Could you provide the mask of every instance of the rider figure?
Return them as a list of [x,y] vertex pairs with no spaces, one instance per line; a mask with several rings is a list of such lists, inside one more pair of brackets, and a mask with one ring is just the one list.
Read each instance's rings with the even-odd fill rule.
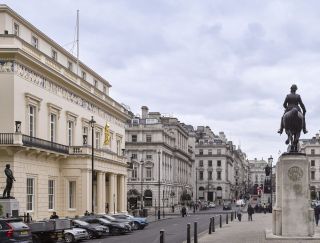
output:
[[[291,87],[291,93],[287,95],[285,100],[283,104],[285,110],[284,114],[289,111],[293,108],[296,107],[300,113],[301,111],[302,108],[303,114],[303,131],[305,135],[307,133],[305,119],[306,110],[304,105],[299,94],[296,94],[297,86],[298,85],[293,84]],[[281,121],[281,125],[279,131],[278,129],[278,133],[282,134],[284,127],[283,121],[283,117],[282,115]],[[301,109],[300,108],[301,106]]]

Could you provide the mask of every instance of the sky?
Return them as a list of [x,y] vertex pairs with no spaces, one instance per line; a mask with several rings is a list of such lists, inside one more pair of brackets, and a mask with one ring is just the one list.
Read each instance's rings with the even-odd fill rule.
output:
[[110,82],[112,86],[110,96],[120,103],[128,105],[134,114],[141,114],[141,106],[148,106],[150,111],[156,111],[176,117],[183,123],[198,126],[210,126],[215,134],[224,131],[228,139],[241,148],[247,155],[248,159],[267,159],[271,155],[275,162],[281,153],[286,151],[285,135],[280,136],[277,132],[284,109],[282,104],[293,83],[297,85],[300,94],[307,110],[306,120],[309,133],[300,137],[311,138],[319,131],[320,109],[319,105],[320,49],[320,2],[316,0],[201,0],[197,1],[187,0],[76,0],[57,0],[53,1],[43,0],[0,1],[7,5],[67,50],[72,51],[75,34],[76,10],[80,10],[80,60]]

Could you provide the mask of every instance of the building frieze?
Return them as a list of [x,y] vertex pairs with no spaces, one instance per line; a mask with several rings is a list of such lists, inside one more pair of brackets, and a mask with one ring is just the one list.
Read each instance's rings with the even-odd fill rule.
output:
[[125,127],[125,124],[101,109],[92,103],[77,95],[72,92],[41,75],[40,75],[29,68],[13,60],[9,60],[1,59],[0,62],[0,73],[14,73],[20,77],[33,84],[41,88],[62,98],[72,103],[82,107],[82,108],[95,114],[101,117],[107,121],[116,125],[123,128]]

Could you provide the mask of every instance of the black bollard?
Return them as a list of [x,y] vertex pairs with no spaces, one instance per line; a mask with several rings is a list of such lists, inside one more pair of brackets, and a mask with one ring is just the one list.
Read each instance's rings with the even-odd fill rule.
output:
[[233,213],[231,213],[231,223],[233,220]]
[[215,217],[212,217],[212,232],[215,232]]
[[222,228],[222,215],[220,215],[220,228]]
[[191,243],[190,227],[190,223],[188,223],[187,226],[187,243]]
[[164,232],[166,232],[162,229],[161,231],[160,229],[160,243],[165,243],[165,238],[164,240],[165,236],[164,238]]
[[194,243],[198,243],[197,227],[197,222],[194,222]]
[[228,212],[226,215],[226,224],[228,224]]
[[209,234],[211,234],[212,226],[212,218],[210,218],[209,227]]

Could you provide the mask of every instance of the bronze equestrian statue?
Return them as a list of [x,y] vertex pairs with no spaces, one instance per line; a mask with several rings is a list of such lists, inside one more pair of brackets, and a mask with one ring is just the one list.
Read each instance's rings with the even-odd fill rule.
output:
[[11,198],[10,193],[12,188],[13,182],[14,180],[15,182],[15,178],[14,178],[12,170],[10,168],[10,164],[6,164],[6,169],[4,170],[6,177],[7,175],[6,186],[3,193],[3,198]]
[[[297,87],[294,83],[291,87],[291,93],[287,95],[283,105],[285,109],[285,112],[281,120],[281,125],[278,133],[282,134],[284,128],[288,137],[285,144],[290,144],[290,148],[289,152],[298,152],[298,144],[301,132],[302,129],[305,134],[308,132],[306,128],[305,118],[306,110],[301,98],[299,94],[296,94]],[[302,111],[304,113],[301,113],[301,109]]]

